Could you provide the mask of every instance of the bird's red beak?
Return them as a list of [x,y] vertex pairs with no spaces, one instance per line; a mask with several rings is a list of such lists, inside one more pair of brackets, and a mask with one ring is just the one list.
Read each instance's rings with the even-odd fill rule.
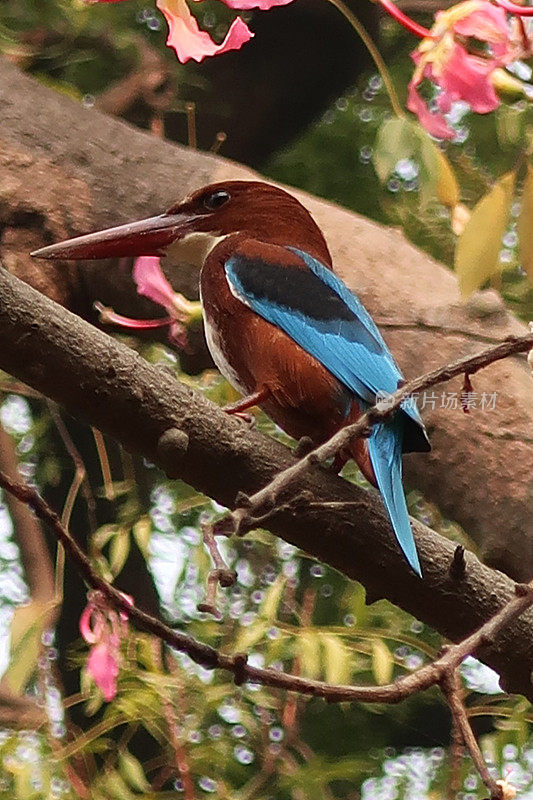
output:
[[164,214],[80,236],[39,249],[31,253],[32,257],[51,259],[99,259],[130,256],[134,257],[144,255],[160,256],[172,242],[183,237],[193,229],[194,216],[185,214]]

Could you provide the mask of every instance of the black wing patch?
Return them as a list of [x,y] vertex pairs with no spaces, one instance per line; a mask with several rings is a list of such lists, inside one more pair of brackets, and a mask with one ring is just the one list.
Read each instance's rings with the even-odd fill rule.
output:
[[294,266],[265,261],[259,258],[250,258],[241,254],[233,260],[232,266],[245,293],[294,310],[316,320],[326,321],[333,320],[354,320],[354,314],[339,296],[317,276],[308,269],[299,268]]

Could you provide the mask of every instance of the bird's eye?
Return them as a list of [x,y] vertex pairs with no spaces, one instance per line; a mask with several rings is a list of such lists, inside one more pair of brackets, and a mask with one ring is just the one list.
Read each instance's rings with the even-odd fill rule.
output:
[[230,195],[227,191],[223,190],[219,190],[207,196],[204,200],[204,205],[208,210],[213,211],[217,209],[226,203],[230,199]]

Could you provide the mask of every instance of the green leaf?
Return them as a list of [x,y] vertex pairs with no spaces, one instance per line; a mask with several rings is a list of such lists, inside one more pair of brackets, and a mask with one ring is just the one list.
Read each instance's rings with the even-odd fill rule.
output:
[[379,130],[374,148],[373,161],[376,172],[381,181],[385,182],[394,171],[398,162],[402,159],[412,159],[419,164],[420,197],[421,204],[426,205],[434,196],[445,205],[453,208],[459,202],[460,196],[458,183],[450,163],[427,132],[415,121],[405,118],[401,119],[395,118],[385,122]]
[[368,621],[369,614],[369,610],[366,604],[366,591],[362,584],[354,583],[350,585],[348,592],[348,607],[355,619],[355,624],[360,628],[364,628]]
[[150,785],[146,778],[142,765],[129,751],[119,751],[118,761],[120,773],[130,787],[141,792],[149,791]]
[[325,678],[328,683],[343,684],[348,682],[351,675],[351,657],[350,653],[339,636],[333,634],[321,633],[320,635],[324,656],[324,666]]
[[111,542],[109,550],[109,564],[113,577],[116,577],[121,571],[129,554],[130,548],[130,533],[128,529],[123,528],[119,528]]
[[11,650],[9,667],[3,679],[9,688],[18,695],[23,691],[36,669],[41,646],[41,638],[46,625],[46,620],[51,608],[51,604],[33,601],[28,604],[16,608],[10,628],[11,638]]
[[503,147],[514,148],[522,143],[526,130],[526,116],[521,108],[515,106],[502,103],[495,113],[496,123],[496,129],[499,143]]
[[392,677],[394,664],[393,657],[389,649],[383,640],[379,639],[375,639],[372,643],[372,671],[377,684],[382,685],[389,683]]
[[502,268],[498,258],[502,247],[502,240],[508,220],[514,192],[515,171],[506,173],[482,199],[475,205],[471,216],[458,240],[455,255],[455,266],[462,296],[466,299],[477,289],[481,287],[490,277],[500,273]]
[[432,198],[436,197],[438,193],[439,180],[441,173],[441,167],[439,159],[439,151],[435,144],[428,134],[420,127],[417,133],[419,145],[418,161],[420,161],[419,184],[419,188],[420,202],[422,206],[426,206]]
[[3,761],[3,768],[13,776],[14,790],[14,797],[17,800],[30,800],[30,798],[35,798],[39,795],[32,784],[32,765],[15,759],[7,759]]
[[380,181],[385,182],[394,170],[399,160],[405,158],[410,158],[419,150],[420,140],[414,125],[408,118],[393,118],[385,122],[378,131],[373,153],[373,164]]
[[524,184],[522,198],[522,210],[518,222],[519,244],[522,266],[529,278],[530,283],[533,285],[533,166],[529,163],[527,169],[527,175]]

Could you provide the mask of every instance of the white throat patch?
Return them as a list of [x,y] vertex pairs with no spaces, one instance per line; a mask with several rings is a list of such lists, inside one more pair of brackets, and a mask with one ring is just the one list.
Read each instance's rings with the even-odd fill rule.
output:
[[174,242],[166,249],[164,258],[169,260],[170,263],[187,263],[199,269],[202,267],[208,255],[226,236],[205,232],[193,232]]

